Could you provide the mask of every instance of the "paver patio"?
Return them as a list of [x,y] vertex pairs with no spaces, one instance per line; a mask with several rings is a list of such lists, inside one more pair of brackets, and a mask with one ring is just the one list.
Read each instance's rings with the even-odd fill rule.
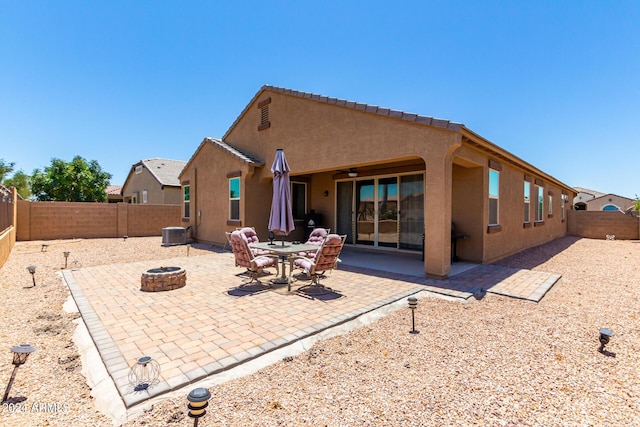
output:
[[[335,291],[317,299],[286,291],[286,286],[268,289],[256,287],[243,291],[237,288],[246,278],[238,275],[243,271],[235,265],[231,253],[212,253],[206,255],[63,270],[63,275],[98,351],[127,408],[153,397],[241,364],[281,347],[285,346],[421,291],[431,291],[467,300],[479,291],[483,291],[536,301],[540,300],[561,276],[536,271],[512,269],[490,265],[482,265],[442,281],[345,265],[330,273],[323,282]],[[161,266],[178,266],[187,270],[187,285],[183,288],[162,292],[140,292],[140,278],[144,271]],[[131,366],[143,355],[150,356],[161,365],[159,382],[146,390],[136,391],[128,378]],[[265,284],[272,275],[261,278]]]

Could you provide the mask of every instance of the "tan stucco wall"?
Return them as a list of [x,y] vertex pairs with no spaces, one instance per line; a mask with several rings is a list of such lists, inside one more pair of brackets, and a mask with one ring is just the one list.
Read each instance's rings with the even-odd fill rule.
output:
[[[522,193],[524,170],[518,167],[517,162],[498,159],[502,163],[500,204],[501,232],[487,234],[488,216],[488,161],[491,155],[465,143],[461,133],[414,123],[265,90],[252,102],[225,137],[225,142],[264,163],[263,167],[252,168],[249,164],[211,144],[204,144],[185,169],[180,180],[190,180],[192,199],[192,217],[188,223],[197,227],[197,239],[224,244],[224,232],[241,225],[254,226],[263,241],[266,237],[272,193],[270,168],[277,148],[283,148],[291,168],[292,180],[297,176],[308,181],[308,207],[323,215],[325,227],[335,229],[335,180],[347,177],[341,172],[350,168],[383,170],[385,164],[406,162],[419,165],[425,176],[425,271],[431,275],[443,277],[450,272],[451,221],[455,220],[459,230],[471,235],[470,239],[460,242],[457,253],[461,258],[481,262],[488,262],[565,235],[567,224],[560,219],[561,187],[545,182],[545,197],[549,188],[554,193],[554,213],[552,218],[547,218],[546,206],[544,226],[523,228],[523,198]],[[239,169],[242,174],[241,224],[227,223],[228,212],[227,174]],[[258,132],[261,114],[256,104],[271,97],[269,108],[270,128]],[[196,208],[204,213],[201,220],[196,220]],[[295,232],[289,239],[300,239]]]
[[601,211],[605,205],[615,205],[623,211],[625,211],[630,208],[633,208],[635,200],[611,194],[603,196],[586,201],[587,211]]
[[[571,206],[565,203],[565,221],[562,220],[562,188],[508,161],[483,153],[472,147],[465,145],[456,152],[457,160],[461,165],[455,165],[454,182],[459,184],[454,187],[454,198],[455,204],[454,217],[459,230],[471,235],[468,240],[459,241],[458,252],[460,258],[472,261],[491,262],[519,252],[526,248],[542,244],[567,234],[567,226],[566,215]],[[499,182],[499,224],[502,230],[492,233],[488,233],[488,210],[489,162],[490,158],[501,166]],[[534,222],[536,197],[535,190],[536,180],[542,183],[544,197],[543,222]],[[524,188],[525,175],[531,178],[530,226],[524,227]],[[548,216],[548,194],[550,190],[552,194],[552,215]],[[468,198],[473,209],[464,210],[463,205]],[[480,189],[479,179],[483,183]]]

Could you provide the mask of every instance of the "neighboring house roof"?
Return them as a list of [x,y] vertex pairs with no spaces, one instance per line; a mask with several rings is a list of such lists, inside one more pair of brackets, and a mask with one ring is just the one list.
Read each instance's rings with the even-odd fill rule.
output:
[[612,197],[616,197],[629,202],[631,203],[635,202],[633,201],[635,200],[627,197],[617,195],[612,193],[607,193],[609,194],[602,194],[602,195],[588,201],[590,203],[595,201],[606,197],[610,198]]
[[608,193],[603,193],[598,191],[585,188],[581,187],[572,187],[579,192],[580,192],[592,195],[596,198],[601,197],[607,194]]
[[117,195],[117,196],[121,195],[122,189],[123,188],[122,186],[112,185],[108,185],[105,190],[108,196],[109,195]]
[[265,91],[269,91],[298,97],[325,103],[342,107],[351,108],[360,111],[389,117],[427,125],[441,128],[453,131],[459,131],[464,125],[460,123],[452,122],[448,120],[435,118],[391,109],[342,99],[329,97],[321,95],[268,85],[264,85],[254,96],[237,118],[221,139],[224,140],[258,97]]
[[151,158],[149,159],[145,159],[139,162],[143,164],[162,186],[180,186],[179,176],[187,162],[179,160],[175,160],[159,158]]

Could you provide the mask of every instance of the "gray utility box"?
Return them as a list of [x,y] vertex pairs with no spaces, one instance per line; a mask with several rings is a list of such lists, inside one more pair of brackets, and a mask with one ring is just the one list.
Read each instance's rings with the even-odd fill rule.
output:
[[184,227],[167,227],[162,229],[162,246],[183,245],[187,243],[186,228]]

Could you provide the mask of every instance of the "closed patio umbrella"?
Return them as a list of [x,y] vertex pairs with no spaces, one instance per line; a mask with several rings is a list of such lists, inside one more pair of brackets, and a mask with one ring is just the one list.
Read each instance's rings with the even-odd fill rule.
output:
[[278,149],[271,170],[273,177],[273,195],[269,222],[268,229],[277,235],[287,235],[295,229],[293,218],[290,191],[290,180],[289,175],[290,169],[285,157],[283,149]]

